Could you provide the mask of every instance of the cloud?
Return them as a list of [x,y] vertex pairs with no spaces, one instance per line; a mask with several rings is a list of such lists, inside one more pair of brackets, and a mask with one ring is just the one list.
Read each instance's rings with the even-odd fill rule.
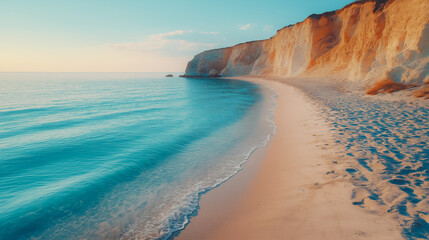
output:
[[265,25],[264,27],[264,31],[270,32],[274,31],[274,27],[271,25]]
[[182,35],[184,35],[186,33],[191,33],[194,31],[192,30],[178,30],[174,31],[165,33],[158,34],[149,36],[149,38],[159,39],[171,36]]
[[242,25],[242,26],[238,28],[241,30],[248,30],[251,26],[251,24],[245,24],[247,25]]
[[[136,51],[147,52],[156,52],[167,55],[180,55],[180,53],[188,53],[198,51],[203,49],[212,48],[216,45],[212,43],[201,42],[182,39],[188,34],[194,33],[194,30],[177,30],[175,31],[152,35],[147,38],[147,40],[140,42],[116,43],[107,43],[106,46],[112,48],[122,50]],[[202,34],[216,34],[213,32],[207,33],[199,33]]]
[[200,33],[202,34],[211,35],[217,35],[220,33],[218,32],[205,32],[201,31]]

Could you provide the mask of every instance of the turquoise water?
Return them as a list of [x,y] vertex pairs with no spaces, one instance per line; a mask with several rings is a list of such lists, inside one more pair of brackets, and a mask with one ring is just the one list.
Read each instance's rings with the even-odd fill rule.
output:
[[32,237],[44,239],[114,239],[119,238],[162,239],[185,226],[189,215],[197,208],[199,194],[225,181],[239,170],[241,165],[256,147],[266,144],[274,129],[270,116],[274,97],[270,90],[244,81],[228,80],[165,78],[152,74],[99,74],[31,73],[23,74],[3,73],[0,77],[0,239],[24,239]]

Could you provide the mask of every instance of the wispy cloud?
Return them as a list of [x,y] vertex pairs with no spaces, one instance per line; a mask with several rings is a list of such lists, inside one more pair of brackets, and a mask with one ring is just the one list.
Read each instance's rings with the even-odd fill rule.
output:
[[175,31],[164,33],[153,35],[152,35],[148,38],[153,38],[158,39],[168,37],[170,36],[183,35],[186,33],[191,33],[195,31],[192,30],[177,30]]
[[238,28],[241,30],[248,30],[251,26],[251,24],[245,24],[247,25],[243,25]]
[[218,32],[206,32],[202,31],[199,33],[209,35],[217,35],[220,33]]
[[[215,47],[215,44],[211,43],[202,42],[180,39],[181,37],[184,38],[184,35],[194,33],[194,30],[177,30],[175,31],[152,35],[147,38],[147,40],[140,42],[116,43],[107,43],[106,46],[112,48],[123,50],[139,51],[146,52],[156,52],[171,55],[171,54],[175,55],[181,52],[183,53],[187,53],[203,49]],[[216,34],[213,32],[208,32],[206,33],[200,32],[200,34]]]
[[264,31],[269,32],[270,32],[274,31],[274,27],[271,25],[265,25],[264,27]]

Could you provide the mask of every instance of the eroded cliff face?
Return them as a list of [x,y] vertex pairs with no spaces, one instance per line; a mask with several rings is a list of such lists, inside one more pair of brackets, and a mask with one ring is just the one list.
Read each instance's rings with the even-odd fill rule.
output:
[[312,15],[302,22],[284,28],[278,31],[276,35],[270,39],[240,44],[229,48],[208,51],[198,54],[189,63],[186,70],[186,75],[197,76],[221,75],[226,76],[253,75],[258,76],[285,77],[297,76],[318,77],[329,77],[333,79],[354,81],[371,82],[376,81],[384,77],[389,77],[397,82],[412,83],[420,83],[427,80],[429,72],[429,0],[365,0],[353,3],[337,11],[316,15]]
[[227,65],[232,50],[231,46],[230,48],[216,49],[203,52],[195,56],[193,60],[188,63],[185,74],[189,76],[205,76],[203,77],[211,76],[215,76],[220,75],[223,70]]

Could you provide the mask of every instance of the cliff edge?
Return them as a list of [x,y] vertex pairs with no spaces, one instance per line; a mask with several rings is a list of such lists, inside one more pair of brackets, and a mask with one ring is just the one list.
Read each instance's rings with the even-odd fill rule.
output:
[[276,77],[291,77],[295,76],[316,77],[329,77],[333,79],[371,83],[387,78],[403,84],[428,82],[429,64],[429,0],[362,0],[350,4],[339,10],[320,14],[313,14],[302,22],[282,28],[270,39],[239,44],[232,47],[206,51],[195,56],[188,64],[185,72],[185,76],[220,76],[224,77],[246,75]]

